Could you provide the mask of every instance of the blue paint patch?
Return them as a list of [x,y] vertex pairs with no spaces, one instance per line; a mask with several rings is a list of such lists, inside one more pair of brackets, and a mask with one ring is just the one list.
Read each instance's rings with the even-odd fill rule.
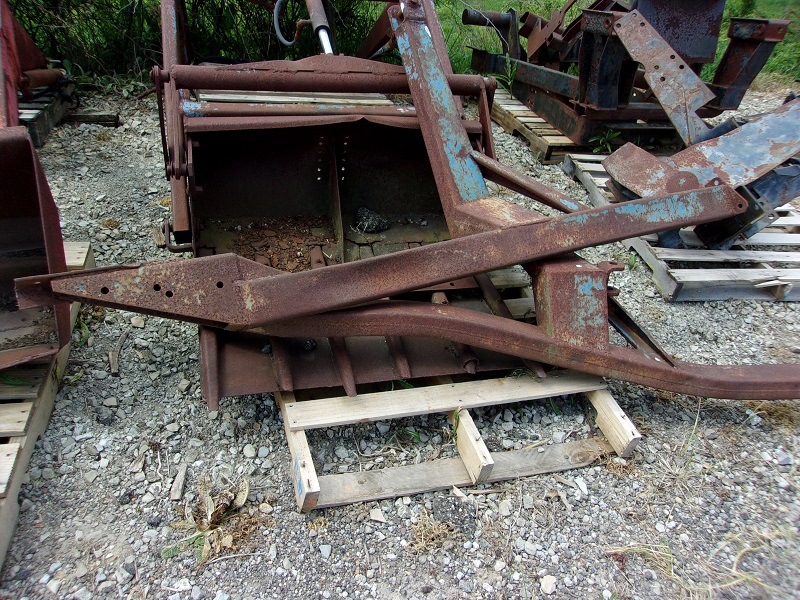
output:
[[603,282],[586,275],[580,275],[576,274],[574,279],[576,288],[579,294],[585,296],[592,296],[594,291],[601,291],[605,290]]
[[576,212],[579,208],[577,204],[565,198],[561,198],[561,203],[566,207],[572,210],[576,210]]
[[183,101],[182,104],[182,109],[184,114],[188,117],[199,117],[203,116],[201,110],[202,106],[200,102],[192,101]]
[[579,214],[570,215],[564,218],[563,221],[564,224],[569,224],[576,223],[580,225],[584,225],[588,222],[589,218],[589,214],[583,214],[579,213]]
[[484,198],[489,194],[479,167],[470,156],[472,148],[458,116],[456,104],[441,65],[428,29],[414,24],[405,24],[409,27],[417,27],[419,46],[417,54],[412,52],[408,33],[398,31],[399,24],[396,19],[392,19],[392,24],[407,75],[411,81],[417,81],[423,76],[435,112],[438,116],[438,124],[448,164],[461,198],[466,201]]

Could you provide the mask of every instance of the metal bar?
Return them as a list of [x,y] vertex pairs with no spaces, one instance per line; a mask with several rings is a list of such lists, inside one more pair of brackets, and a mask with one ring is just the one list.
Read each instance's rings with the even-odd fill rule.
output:
[[[347,57],[319,56],[292,62],[281,61],[217,67],[212,66],[176,65],[168,71],[159,71],[159,77],[174,82],[177,88],[188,89],[256,91],[381,93],[409,93],[409,84],[405,73],[382,63]],[[477,75],[459,75],[446,76],[446,82],[454,94],[477,96],[485,79]]]
[[436,47],[426,20],[425,12],[419,0],[408,0],[401,15],[400,7],[393,7],[388,11],[405,69],[411,94],[420,116],[420,126],[444,211],[451,232],[457,235],[461,234],[455,210],[460,202],[479,199],[489,195],[479,168],[469,155],[472,149],[470,142],[460,121],[459,113]]
[[549,336],[536,326],[453,306],[436,306],[425,303],[389,301],[333,313],[316,315],[269,325],[267,331],[283,335],[386,335],[418,335],[421,330],[429,336],[461,342],[477,347],[569,368],[579,367],[582,372],[625,380],[659,389],[700,396],[746,400],[759,399],[791,399],[800,397],[800,364],[775,365],[713,366],[675,361],[671,364],[629,348],[610,346],[602,349],[575,345]]
[[124,308],[234,329],[253,327],[274,321],[347,307],[471,275],[544,258],[587,247],[683,226],[717,220],[745,210],[743,199],[730,188],[721,186],[655,198],[635,200],[500,230],[485,232],[365,260],[297,273],[288,274],[233,255],[226,255],[64,275],[17,279],[17,295],[21,307],[36,306],[53,298],[80,299],[106,306]]

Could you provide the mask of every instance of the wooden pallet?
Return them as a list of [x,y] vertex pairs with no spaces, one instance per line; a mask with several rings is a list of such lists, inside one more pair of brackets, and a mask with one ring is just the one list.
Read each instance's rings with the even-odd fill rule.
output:
[[[684,249],[661,248],[657,246],[657,236],[627,239],[622,242],[629,248],[635,250],[652,271],[655,284],[665,298],[672,301],[693,301],[741,299],[800,301],[800,268],[791,267],[800,263],[800,212],[789,204],[776,209],[776,218],[769,227],[728,250],[707,250],[699,247]],[[609,177],[600,163],[607,155],[572,154],[565,157],[562,169],[583,184],[594,206],[605,205],[616,200],[605,185]],[[701,245],[689,230],[681,233],[687,244]],[[770,250],[760,249],[771,246],[779,248]]]
[[560,163],[566,154],[583,148],[565,136],[511,95],[504,89],[498,89],[495,94],[491,115],[493,120],[501,126],[509,134],[519,136],[525,139],[529,142],[532,151],[538,156],[538,160],[545,164],[553,164]]
[[[321,508],[467,486],[571,469],[589,465],[601,456],[614,452],[626,457],[632,453],[641,436],[608,391],[601,378],[570,371],[559,371],[541,380],[530,377],[511,377],[455,383],[448,381],[431,386],[303,401],[297,401],[292,393],[278,392],[275,397],[282,413],[291,459],[291,473],[298,507],[303,512]],[[406,417],[431,413],[448,413],[450,420],[456,427],[456,445],[459,456],[420,463],[352,473],[318,476],[306,434],[307,430]],[[592,438],[548,446],[504,452],[489,452],[469,413],[472,408],[547,398],[584,393],[597,411],[596,421],[607,439]]]
[[[0,568],[3,562],[16,526],[19,510],[18,496],[36,440],[44,431],[50,419],[61,378],[65,371],[70,349],[69,343],[54,356],[1,371],[3,378],[0,382]],[[89,242],[71,243],[67,242],[65,246],[68,270],[76,270],[95,266]],[[73,303],[71,307],[72,324],[77,318],[79,304]],[[27,385],[19,384],[27,381]]]
[[[36,149],[43,146],[51,130],[59,123],[68,107],[69,101],[64,99],[63,95],[57,92],[51,92],[29,102],[20,101],[19,108],[19,122],[26,127]],[[74,91],[74,84],[70,84],[62,90],[64,94],[69,95]]]

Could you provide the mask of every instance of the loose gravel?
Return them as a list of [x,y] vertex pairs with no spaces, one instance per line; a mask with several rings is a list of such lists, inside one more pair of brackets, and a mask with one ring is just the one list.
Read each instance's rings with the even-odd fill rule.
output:
[[[610,389],[644,436],[633,459],[616,458],[579,470],[462,490],[433,493],[298,514],[289,480],[289,457],[279,413],[270,395],[224,399],[219,412],[208,412],[200,396],[196,327],[126,312],[83,307],[89,338],[78,334],[48,430],[36,446],[22,489],[19,524],[0,579],[0,597],[213,599],[250,598],[558,598],[800,597],[798,475],[800,410],[795,402],[761,403],[699,399],[610,380]],[[154,246],[152,232],[169,213],[155,102],[91,99],[93,108],[120,111],[123,124],[118,130],[88,125],[57,127],[39,153],[59,208],[65,240],[91,240],[99,266],[172,257]],[[658,295],[646,266],[639,262],[612,278],[624,306],[678,358],[713,364],[800,361],[800,324],[798,304],[739,301],[668,304]],[[454,453],[448,425],[441,416],[433,416],[316,431],[308,435],[318,469],[324,474],[408,463]],[[594,427],[591,408],[579,397],[474,410],[474,420],[492,451],[587,437]],[[241,514],[254,530],[198,566],[195,546],[181,550],[180,541],[193,533],[173,526],[185,517],[183,502],[170,501],[171,482],[183,464],[188,467],[184,499],[192,507],[204,498],[205,478],[223,487],[247,477],[251,489]],[[584,190],[555,167],[538,165],[526,145],[495,128],[499,158],[578,200],[587,201]],[[633,260],[620,244],[583,251],[588,260]],[[778,94],[751,94],[744,105],[751,112],[767,111],[781,101]],[[126,331],[118,378],[110,374],[107,355]]]

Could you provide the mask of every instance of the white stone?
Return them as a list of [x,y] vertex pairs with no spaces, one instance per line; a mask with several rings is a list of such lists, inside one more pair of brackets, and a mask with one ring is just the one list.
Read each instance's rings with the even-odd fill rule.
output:
[[550,595],[554,593],[556,588],[556,578],[551,575],[545,575],[540,581],[540,586],[543,593],[547,595]]

